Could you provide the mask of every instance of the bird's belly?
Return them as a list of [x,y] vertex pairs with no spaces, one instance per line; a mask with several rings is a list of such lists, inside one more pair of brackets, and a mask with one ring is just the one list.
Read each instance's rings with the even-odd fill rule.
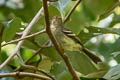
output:
[[61,46],[64,50],[75,51],[79,51],[81,47],[80,45],[70,38],[68,37],[63,33],[60,34],[60,33],[56,35],[57,40],[59,44],[59,46]]

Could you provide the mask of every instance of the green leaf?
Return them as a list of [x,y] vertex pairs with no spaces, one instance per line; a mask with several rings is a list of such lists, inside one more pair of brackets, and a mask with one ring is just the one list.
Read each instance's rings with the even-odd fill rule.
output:
[[71,0],[58,0],[58,1],[53,3],[52,5],[54,5],[60,12],[63,17],[65,15],[64,10],[64,9],[70,1]]
[[110,67],[107,62],[100,62],[96,65],[99,67],[99,71],[107,71],[111,68]]
[[[88,57],[88,55],[87,57],[84,53],[78,52],[65,52],[68,57],[69,58],[71,63],[76,70],[77,71],[84,74],[89,74],[90,73],[98,71],[97,70],[97,68],[95,66]],[[59,55],[54,47],[48,47],[49,48],[45,48],[43,51],[44,55],[51,59],[53,61],[61,61],[62,60],[60,55]]]
[[115,4],[115,3],[119,1],[120,0],[95,0],[94,3],[94,5],[92,1],[92,0],[87,1],[89,0],[84,0],[83,3],[87,8],[89,11],[95,15],[100,15],[106,13],[107,11],[111,9],[111,6],[112,8]]
[[56,49],[52,46],[53,47],[48,47],[42,50],[43,54],[49,58],[51,59],[49,60],[56,61],[60,61],[61,60],[61,56],[57,53]]
[[[72,77],[65,64],[62,60],[61,62],[57,63],[54,63],[52,67],[51,68],[50,73],[56,77],[56,80],[72,80]],[[97,80],[95,79],[101,80],[105,80],[105,79],[91,78],[84,77],[80,77],[81,79],[82,80]],[[77,74],[78,76],[82,76],[83,75]],[[88,69],[87,68],[87,70],[88,70]]]
[[115,52],[111,53],[112,56],[115,57],[120,56],[120,51]]
[[[33,54],[32,50],[21,48],[20,50],[20,54],[23,60],[25,61],[29,59]],[[36,56],[29,62],[33,63],[31,62],[35,62],[39,60],[39,56]]]
[[106,10],[106,12],[101,15],[100,16],[99,20],[103,19],[113,13],[114,9],[118,6],[119,6],[120,3],[119,0],[113,0],[113,2],[111,6]]
[[81,77],[81,80],[105,80],[107,79],[99,78],[91,78]]
[[59,63],[54,63],[51,69],[50,73],[56,77],[56,80],[72,80],[72,76],[71,75],[66,68],[66,66],[64,62],[62,61]]
[[[90,24],[91,22],[91,21],[88,16],[86,16],[83,8],[82,7],[84,6],[80,5],[79,5],[72,14],[70,18],[66,23],[65,26],[69,27],[70,31],[71,29],[73,33],[77,34],[83,30],[86,24]],[[72,5],[74,5],[73,3]]]
[[[83,43],[87,42],[89,40],[94,37],[104,34],[116,34],[120,35],[120,29],[118,28],[102,28],[90,26],[89,27],[85,27],[84,30],[79,33],[78,36]],[[82,36],[82,37],[81,38],[81,36]]]
[[28,40],[24,40],[23,45],[24,47],[29,49],[36,50],[38,49],[38,46],[37,46],[32,42]]
[[98,70],[96,66],[95,67],[95,63],[94,65],[93,63],[90,59],[90,57],[89,59],[87,55],[84,54],[86,53],[80,52],[75,51],[77,52],[69,52],[71,51],[65,53],[68,55],[68,59],[69,58],[72,65],[75,69],[77,71],[85,75],[89,74],[90,73],[96,72]]
[[113,26],[120,22],[120,15],[118,14],[119,15],[115,14],[114,15],[111,22],[108,27],[115,27]]
[[4,30],[2,38],[3,41],[8,41],[12,40],[15,36],[17,31],[21,30],[20,29],[20,27],[22,27],[21,23],[21,19],[19,18],[15,18],[11,20],[6,24],[6,28]]
[[[16,46],[12,44],[2,47],[2,53],[0,54],[1,56],[0,57],[1,59],[0,60],[3,61],[7,59],[9,55],[10,56],[11,55],[14,50],[14,49]],[[20,66],[18,59],[18,57],[16,56],[10,61],[8,66],[16,67]]]
[[88,78],[101,78],[105,75],[107,71],[97,71],[99,72],[95,72],[87,75]]
[[115,66],[110,69],[103,78],[104,78],[108,80],[116,80],[120,78],[120,64],[119,64]]
[[5,61],[8,57],[7,53],[5,52],[7,51],[2,50],[0,54],[0,64]]
[[49,40],[49,38],[47,34],[41,34],[37,36],[35,36],[35,42],[40,45],[42,45]]

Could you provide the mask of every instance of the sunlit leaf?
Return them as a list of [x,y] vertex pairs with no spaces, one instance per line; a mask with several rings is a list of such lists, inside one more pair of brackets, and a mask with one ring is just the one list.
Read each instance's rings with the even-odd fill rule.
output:
[[58,1],[53,3],[52,5],[54,5],[60,12],[62,16],[66,15],[64,13],[64,9],[70,1],[71,0],[58,0]]
[[[98,36],[104,34],[115,34],[120,35],[120,29],[118,28],[102,28],[90,26],[88,27],[87,27],[82,31],[78,34],[78,36],[81,40],[83,43],[87,42],[87,41],[96,36]],[[81,38],[81,36],[82,36],[82,37]]]
[[118,64],[118,65],[111,68],[106,74],[103,78],[107,79],[108,80],[116,80],[120,78],[120,64]]

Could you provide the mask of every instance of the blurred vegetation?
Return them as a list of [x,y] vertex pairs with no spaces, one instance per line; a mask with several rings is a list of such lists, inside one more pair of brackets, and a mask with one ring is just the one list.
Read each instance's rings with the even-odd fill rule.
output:
[[[75,52],[69,52],[68,56],[70,59],[71,63],[76,70],[78,74],[81,78],[81,80],[95,80],[97,79],[102,80],[106,79],[111,80],[116,80],[120,78],[120,46],[120,36],[119,38],[120,32],[120,23],[119,25],[120,19],[120,4],[119,0],[82,0],[81,4],[77,7],[70,18],[70,20],[64,25],[74,32],[80,39],[82,43],[84,43],[85,47],[95,52],[96,55],[100,57],[103,61],[102,63],[96,64],[90,62],[92,61],[88,59],[84,56],[82,54],[80,55]],[[15,34],[22,32],[27,26],[32,19],[40,8],[42,7],[42,0],[0,0],[0,41],[1,45],[7,42],[15,39],[20,38],[21,35]],[[39,62],[38,67],[39,68],[54,76],[55,76],[56,80],[72,80],[72,77],[66,68],[66,65],[58,54],[54,46],[50,46],[48,47],[43,49],[41,53],[42,53],[42,61],[38,61],[41,59],[39,55],[35,56],[30,62],[31,65],[35,65]],[[20,54],[22,57],[24,61],[25,61],[31,57],[34,53],[37,50],[50,39],[49,38],[47,34],[42,34],[28,39],[26,39],[20,50]],[[51,20],[53,16],[60,15],[64,19],[75,3],[77,1],[71,0],[60,0],[57,2],[51,2],[49,8],[50,18]],[[0,64],[4,61],[5,61],[15,48],[16,47],[16,43],[15,43],[2,47],[1,46],[0,52],[1,50],[0,57]],[[20,64],[17,57],[13,57],[15,58],[1,71],[0,72],[1,73],[13,72],[16,68],[20,66]],[[31,30],[29,34],[32,34],[41,30],[45,28],[44,17],[45,16],[41,16],[40,20],[37,22]],[[18,80],[18,78],[8,77],[10,78],[1,78],[0,80]],[[33,80],[33,78],[20,78],[20,80]],[[30,72],[34,71],[28,70],[26,71]],[[36,73],[41,74],[41,73],[36,72]]]

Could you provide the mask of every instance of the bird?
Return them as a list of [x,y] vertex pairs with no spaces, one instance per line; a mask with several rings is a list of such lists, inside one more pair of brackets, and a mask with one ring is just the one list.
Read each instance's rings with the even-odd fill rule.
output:
[[50,24],[51,30],[59,46],[65,50],[72,51],[81,51],[85,53],[91,60],[97,64],[98,62],[102,62],[102,60],[96,55],[91,51],[89,49],[85,48],[85,46],[81,43],[80,39],[75,35],[77,34],[75,34],[70,30],[64,26],[64,22],[63,22],[61,17],[59,16],[54,16],[51,22],[51,26]]

